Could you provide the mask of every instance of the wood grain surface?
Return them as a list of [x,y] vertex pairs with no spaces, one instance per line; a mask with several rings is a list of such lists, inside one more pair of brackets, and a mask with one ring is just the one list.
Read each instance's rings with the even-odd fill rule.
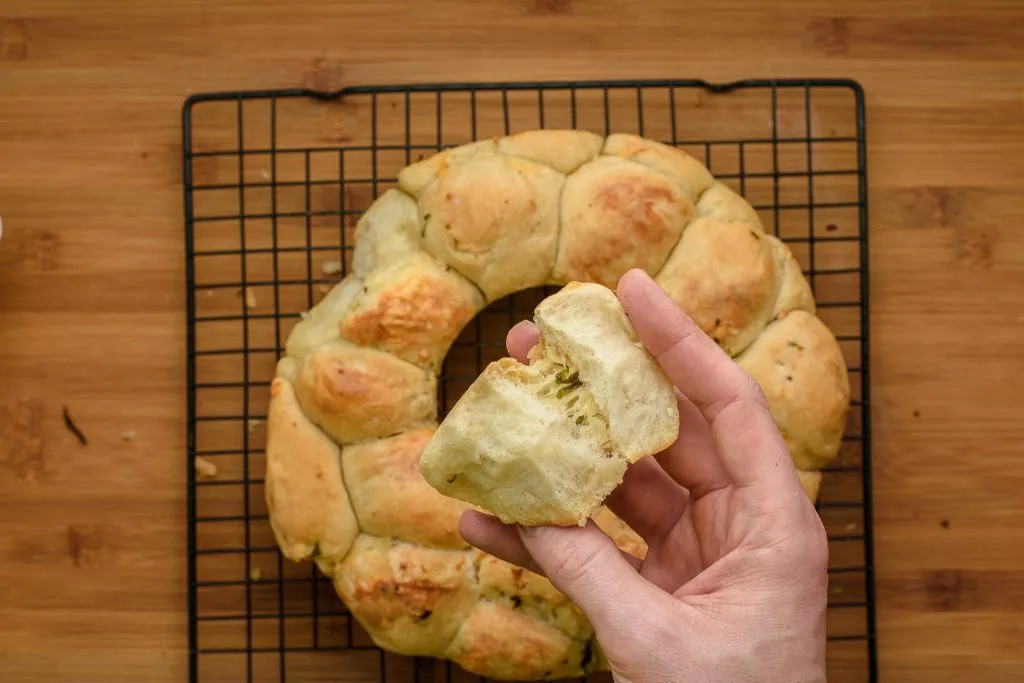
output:
[[[534,0],[346,2],[152,2],[5,0],[0,9],[0,394],[0,678],[6,681],[181,681],[187,679],[185,435],[185,312],[180,111],[187,95],[207,91],[275,87],[523,79],[851,77],[867,91],[871,230],[872,398],[879,656],[882,681],[1006,681],[1024,669],[1024,464],[1020,377],[1024,375],[1024,226],[1024,7],[1018,2],[721,2]],[[89,441],[84,446],[64,427],[64,406]],[[313,658],[300,654],[295,665],[326,675]]]

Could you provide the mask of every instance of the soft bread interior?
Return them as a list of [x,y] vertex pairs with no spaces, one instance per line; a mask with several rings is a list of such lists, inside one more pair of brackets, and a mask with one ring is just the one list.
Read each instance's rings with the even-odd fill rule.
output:
[[490,364],[465,393],[443,421],[420,459],[420,469],[429,484],[442,493],[488,510],[507,523],[572,525],[585,523],[620,482],[629,463],[667,447],[678,435],[678,411],[672,386],[634,335],[614,293],[599,285],[571,285],[541,303],[535,314],[542,342],[530,352],[530,366],[508,358]]
[[453,409],[421,457],[420,468],[428,482],[441,493],[487,509],[507,523],[569,525],[585,520],[621,479],[627,464],[610,443],[606,422],[595,410],[593,399],[555,363],[541,363],[540,368],[524,366],[511,358],[491,363]]
[[677,406],[672,385],[638,338],[615,294],[599,284],[574,282],[540,303],[535,312],[535,321],[541,334],[542,344],[532,352],[532,357],[556,359],[578,375],[580,383],[588,390],[608,424],[610,436],[618,452],[630,462],[664,449],[676,439],[679,427]]

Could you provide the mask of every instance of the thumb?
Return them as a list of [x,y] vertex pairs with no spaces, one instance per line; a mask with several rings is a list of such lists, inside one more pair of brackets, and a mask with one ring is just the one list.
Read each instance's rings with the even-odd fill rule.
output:
[[620,621],[625,616],[622,603],[632,601],[646,592],[645,582],[611,539],[597,527],[593,520],[588,520],[586,527],[555,527],[551,526],[529,527],[516,526],[523,544],[538,566],[557,589],[583,610],[596,629],[608,628],[612,621]]

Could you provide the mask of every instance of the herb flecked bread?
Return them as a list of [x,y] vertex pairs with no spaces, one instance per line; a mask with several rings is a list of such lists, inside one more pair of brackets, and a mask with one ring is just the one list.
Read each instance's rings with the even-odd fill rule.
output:
[[[501,679],[563,678],[608,667],[587,618],[545,579],[469,547],[458,533],[458,518],[471,504],[440,494],[424,479],[419,462],[438,427],[437,376],[449,347],[469,321],[488,304],[512,292],[547,284],[594,283],[611,288],[628,268],[643,267],[693,319],[760,383],[810,499],[817,499],[821,468],[836,458],[850,401],[845,362],[836,339],[817,317],[810,289],[788,247],[765,231],[751,206],[684,151],[632,135],[540,130],[450,148],[401,171],[397,187],[382,194],[358,221],[352,265],[342,281],[294,327],[270,388],[265,487],[270,522],[283,554],[292,561],[313,560],[332,580],[343,602],[379,646],[398,653],[450,659],[473,673]],[[605,507],[593,516],[624,551],[643,558],[645,543]]]
[[628,465],[668,448],[678,437],[679,415],[673,385],[638,338],[614,292],[597,283],[571,283],[536,306],[535,319],[541,338],[526,366],[508,357],[488,365],[449,412],[420,458],[420,470],[429,484],[443,494],[481,507],[506,522],[527,525],[583,525],[622,480]]

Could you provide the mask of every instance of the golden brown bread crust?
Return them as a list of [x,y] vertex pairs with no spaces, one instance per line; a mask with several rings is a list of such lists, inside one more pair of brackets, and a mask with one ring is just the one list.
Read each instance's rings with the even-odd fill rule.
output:
[[716,181],[701,195],[697,205],[697,216],[710,218],[720,223],[746,223],[756,227],[763,234],[764,229],[759,217],[754,209],[745,199],[723,183]]
[[[586,617],[546,579],[468,547],[456,529],[464,504],[438,494],[418,473],[418,459],[435,428],[437,372],[452,341],[489,299],[542,282],[563,284],[572,279],[613,286],[628,268],[642,267],[760,383],[792,455],[802,487],[812,501],[819,496],[822,466],[836,458],[849,405],[849,385],[839,344],[815,314],[814,297],[796,259],[783,242],[765,232],[756,210],[684,151],[633,135],[538,129],[446,149],[401,171],[396,189],[386,191],[358,221],[351,271],[291,332],[272,387],[268,418],[266,494],[271,526],[284,555],[295,561],[312,558],[333,579],[338,594],[379,645],[395,652],[450,658],[473,672],[496,679],[556,678],[606,670],[609,665]],[[648,549],[643,540],[604,507],[593,518],[621,549],[642,558]]]
[[381,351],[360,347],[338,340],[319,347],[299,362],[293,381],[296,393],[307,415],[341,445],[392,434],[407,426],[433,420],[436,415],[436,378],[433,374]]
[[337,566],[334,576],[335,587],[353,615],[378,645],[401,654],[430,656],[444,651],[476,602],[470,557],[465,551],[442,550],[361,534],[345,561]]
[[549,679],[580,675],[583,646],[558,629],[532,619],[512,607],[483,600],[475,606],[445,654],[469,672],[500,680],[533,679]]
[[428,255],[420,254],[374,272],[366,278],[364,288],[340,322],[341,335],[356,344],[380,349],[408,362],[436,371],[451,345],[463,328],[484,306],[483,298],[475,287],[449,268],[441,265]]
[[696,218],[687,228],[656,280],[674,301],[690,315],[706,334],[712,338],[731,356],[739,355],[761,332],[767,323],[794,310],[814,310],[813,296],[790,250],[778,238],[766,234],[756,213],[746,200],[716,180],[697,201]]
[[584,165],[564,183],[561,210],[562,227],[553,274],[554,280],[563,284],[573,280],[595,282],[613,289],[620,278],[630,268],[639,267],[651,273],[659,271],[694,211],[693,203],[676,185],[663,175],[642,164],[616,157],[602,156]]
[[521,133],[441,152],[402,171],[398,186],[418,200],[424,248],[476,284],[490,302],[519,290],[544,284],[549,279],[557,246],[560,196],[566,175],[599,153],[604,139],[587,132],[546,130]]
[[558,230],[558,204],[564,176],[551,168],[528,160],[498,154],[479,157],[453,167],[424,189],[419,200],[420,212],[423,218],[424,244],[430,252],[479,286],[488,300],[492,301],[519,290],[544,284],[554,259]]
[[357,522],[341,479],[338,448],[304,414],[288,381],[281,377],[273,379],[268,414],[267,458],[264,491],[272,528],[283,554],[293,561],[318,556],[340,561],[346,556],[359,530]]
[[713,181],[713,177],[704,165],[683,150],[631,134],[616,133],[609,136],[604,147],[604,154],[627,159],[653,169],[672,181],[690,202],[696,202],[698,197],[710,187]]
[[816,310],[815,302],[809,285],[802,273],[801,267],[787,246],[780,239],[769,235],[767,239],[775,254],[777,260],[778,278],[778,292],[773,314],[774,319],[782,318],[792,311],[799,310],[814,314]]
[[507,136],[497,141],[498,150],[504,154],[525,159],[548,166],[562,174],[570,174],[600,153],[605,139],[587,131],[563,130],[532,130]]
[[804,311],[793,311],[780,320],[769,325],[737,361],[760,385],[797,468],[810,471],[819,469],[836,458],[849,408],[850,388],[844,360],[840,348],[826,326],[814,315]]
[[478,551],[475,558],[481,597],[495,603],[509,606],[540,621],[553,624],[570,637],[579,640],[587,640],[593,633],[593,629],[582,612],[552,585],[547,578]]
[[601,508],[593,517],[595,524],[614,541],[620,549],[640,559],[645,559],[648,548],[646,542],[624,522],[607,508]]
[[377,270],[416,255],[421,250],[418,240],[421,230],[416,200],[396,189],[390,189],[371,205],[357,222],[355,234],[356,244],[353,254],[352,269],[356,276],[363,278]]
[[758,226],[748,223],[721,223],[712,218],[704,217],[696,220],[688,226],[680,242],[657,277],[657,281],[678,306],[685,309],[698,325],[730,355],[735,355],[744,349],[760,332],[773,315],[775,300],[776,265],[774,252]]
[[410,165],[399,172],[398,179],[398,189],[417,199],[428,185],[447,172],[449,168],[478,157],[491,155],[497,153],[497,145],[494,139],[487,139],[444,150],[423,160]]
[[468,546],[457,530],[461,513],[469,506],[439,493],[427,484],[419,472],[418,461],[435,430],[433,426],[423,426],[386,438],[350,445],[344,448],[342,461],[344,478],[361,529],[370,534],[392,537],[420,545],[462,550]]
[[301,359],[321,345],[340,338],[340,332],[338,328],[338,321],[351,307],[352,303],[362,290],[363,280],[351,273],[337,285],[298,322],[289,335],[286,344],[287,359]]

